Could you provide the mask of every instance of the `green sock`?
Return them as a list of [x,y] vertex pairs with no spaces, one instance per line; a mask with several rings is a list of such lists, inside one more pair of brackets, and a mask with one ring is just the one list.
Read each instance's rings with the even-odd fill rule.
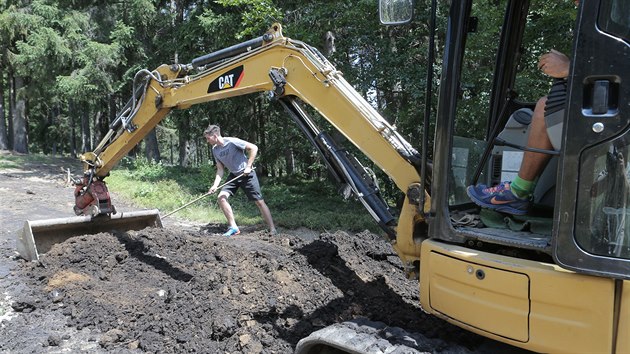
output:
[[515,196],[522,199],[529,198],[532,193],[534,189],[535,183],[534,181],[528,181],[521,178],[518,176],[510,183],[510,188]]

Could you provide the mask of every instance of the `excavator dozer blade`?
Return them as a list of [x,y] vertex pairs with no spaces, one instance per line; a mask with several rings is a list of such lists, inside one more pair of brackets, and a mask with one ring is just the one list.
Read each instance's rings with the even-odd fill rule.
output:
[[140,211],[122,212],[109,216],[101,216],[95,217],[85,216],[40,220],[26,221],[22,230],[18,235],[17,244],[17,250],[21,257],[27,260],[38,260],[40,255],[49,251],[53,245],[63,242],[71,237],[102,232],[140,230],[149,227],[163,227],[158,209]]

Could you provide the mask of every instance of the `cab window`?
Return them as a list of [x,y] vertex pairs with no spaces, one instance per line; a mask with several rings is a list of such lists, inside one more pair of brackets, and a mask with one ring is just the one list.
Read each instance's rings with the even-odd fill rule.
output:
[[[504,181],[511,180],[516,176],[524,151],[516,148],[495,146],[488,160],[482,162],[482,155],[487,146],[486,136],[494,128],[488,126],[490,101],[494,82],[494,72],[496,67],[497,45],[501,39],[501,32],[508,1],[493,1],[481,0],[473,2],[471,16],[475,18],[476,31],[468,33],[462,67],[461,80],[456,112],[454,142],[451,159],[451,167],[449,183],[449,205],[455,207],[471,202],[465,191],[468,185],[479,183],[494,185]],[[569,55],[571,48],[576,13],[573,1],[557,3],[539,0],[532,0],[529,5],[527,17],[513,90],[515,97],[515,104],[509,109],[524,108],[518,112],[505,112],[510,116],[515,113],[515,119],[511,119],[505,127],[501,129],[498,137],[518,146],[525,146],[527,142],[527,130],[536,101],[548,93],[553,79],[541,73],[537,66],[539,57],[553,49]],[[552,197],[554,190],[543,183],[537,193],[537,200],[549,204],[553,203]],[[474,180],[477,166],[485,162],[485,167],[478,179]],[[555,181],[555,175],[550,174],[544,178],[552,185]],[[553,18],[549,19],[549,13],[554,14]],[[553,170],[553,162],[548,165]],[[553,20],[554,26],[548,24]]]
[[603,31],[630,42],[630,1],[626,0],[603,0],[598,17],[598,25]]
[[625,136],[609,143],[590,148],[582,155],[581,162],[584,172],[580,174],[577,204],[576,226],[576,241],[581,248],[589,253],[608,257],[630,259],[630,160],[630,144],[629,137]]

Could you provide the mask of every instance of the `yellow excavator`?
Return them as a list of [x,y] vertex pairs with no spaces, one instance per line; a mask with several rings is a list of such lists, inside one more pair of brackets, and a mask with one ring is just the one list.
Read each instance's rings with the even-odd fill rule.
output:
[[[134,79],[133,97],[112,124],[108,134],[94,151],[81,156],[85,172],[75,191],[77,218],[27,222],[17,244],[22,257],[35,260],[52,245],[71,236],[98,230],[160,226],[159,212],[149,211],[116,216],[104,180],[112,168],[173,109],[186,109],[192,105],[257,92],[266,92],[284,108],[321,155],[332,175],[358,198],[380,226],[400,258],[408,277],[419,280],[420,304],[425,311],[472,332],[531,351],[557,353],[630,353],[630,234],[628,170],[630,111],[630,11],[625,0],[588,0],[579,6],[574,35],[562,150],[552,153],[555,161],[548,166],[534,199],[539,212],[521,219],[479,208],[466,197],[465,187],[478,182],[496,183],[523,154],[534,103],[518,101],[515,91],[525,30],[533,1],[508,0],[489,5],[487,1],[463,0],[449,2],[436,116],[432,165],[428,160],[428,132],[424,134],[421,153],[405,140],[343,77],[315,47],[283,36],[280,24],[274,24],[263,36],[196,58],[189,64],[162,65],[153,71],[141,70]],[[494,70],[490,74],[488,95],[477,95],[487,109],[488,134],[482,140],[458,134],[468,118],[463,96],[469,35],[480,23],[474,11],[482,11],[485,5],[503,9],[496,47],[490,55],[494,60]],[[390,177],[405,198],[396,212],[384,201],[372,174],[310,118],[306,106],[310,106]],[[299,341],[296,353],[365,353],[369,342],[347,333],[327,328]],[[406,23],[413,14],[413,0],[380,0],[381,20],[389,24]],[[430,9],[433,37],[438,3],[434,0]],[[431,75],[427,80],[427,97],[432,96]],[[430,48],[429,55],[431,63],[435,49]]]
[[[136,74],[133,91],[134,95],[111,126],[110,130],[94,151],[79,156],[85,168],[82,181],[76,182],[74,210],[78,217],[27,222],[19,241],[20,252],[26,259],[35,259],[53,244],[83,232],[119,228],[133,229],[161,225],[158,210],[117,214],[104,181],[113,167],[173,109],[185,109],[195,104],[257,92],[268,92],[282,104],[322,155],[337,180],[345,181],[391,238],[402,232],[409,235],[413,233],[414,218],[422,217],[423,213],[417,211],[420,156],[417,152],[343,77],[316,49],[304,43],[283,37],[280,24],[274,24],[266,34],[258,38],[194,59],[191,64],[162,65],[154,71],[142,70]],[[400,189],[415,189],[409,193],[415,199],[405,204],[399,217],[401,221],[397,232],[393,227],[395,218],[382,198],[368,171],[362,167],[357,159],[347,153],[327,134],[319,130],[304,108],[304,103],[314,107],[383,170],[390,175]],[[402,252],[410,263],[419,248],[409,239]]]

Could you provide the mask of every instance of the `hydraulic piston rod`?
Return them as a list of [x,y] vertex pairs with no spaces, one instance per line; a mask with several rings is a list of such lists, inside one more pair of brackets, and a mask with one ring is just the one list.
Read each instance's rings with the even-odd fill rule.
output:
[[251,50],[262,46],[264,42],[272,41],[273,35],[267,33],[267,34],[229,47],[207,54],[192,60],[192,65],[195,69],[205,65],[209,64],[247,52]]

